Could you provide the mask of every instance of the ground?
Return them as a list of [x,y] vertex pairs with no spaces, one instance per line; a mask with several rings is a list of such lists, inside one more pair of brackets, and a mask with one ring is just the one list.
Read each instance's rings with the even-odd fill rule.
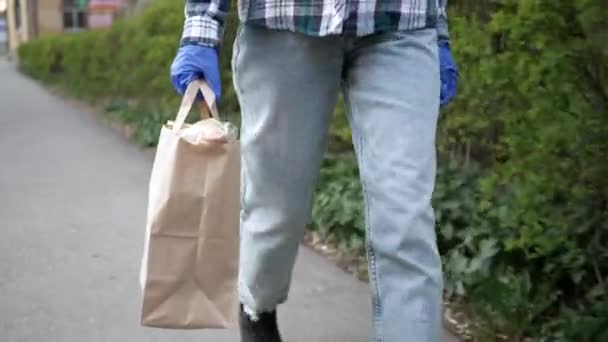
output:
[[[92,113],[50,94],[40,85],[19,74],[12,65],[0,59],[0,254],[0,340],[8,342],[135,342],[143,341],[202,342],[237,342],[237,333],[229,331],[170,331],[140,327],[139,323],[140,295],[138,276],[144,233],[147,185],[152,163],[151,156],[137,148],[122,135],[104,124]],[[280,311],[280,323],[287,342],[370,342],[369,300],[368,287],[312,251],[302,247],[298,261],[290,300]],[[445,342],[458,341],[446,333]]]

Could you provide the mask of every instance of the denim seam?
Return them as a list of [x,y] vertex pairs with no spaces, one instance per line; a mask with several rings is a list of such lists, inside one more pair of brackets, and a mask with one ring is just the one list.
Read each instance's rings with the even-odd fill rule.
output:
[[[232,62],[233,83],[239,102],[243,103],[243,97],[238,95],[242,93],[242,89],[238,83],[238,74],[237,65],[241,50],[240,44],[242,27],[238,27],[233,49],[234,51]],[[242,220],[246,214],[247,210],[246,205],[246,189],[247,191],[246,177],[243,177],[242,174],[245,170],[245,166],[242,161],[241,180],[240,207],[239,215]],[[242,109],[245,106],[241,106]],[[241,132],[242,134],[242,127]]]
[[[373,304],[374,323],[376,324],[375,337],[375,342],[382,342],[383,340],[381,329],[382,320],[381,319],[382,309],[380,301],[380,292],[379,288],[375,254],[372,241],[372,231],[370,221],[371,203],[364,178],[365,172],[364,162],[363,162],[365,151],[364,144],[364,140],[361,134],[354,129],[352,129],[353,138],[355,139],[358,146],[360,159],[359,166],[361,177],[362,190],[365,204],[365,226],[367,238],[366,249],[368,257],[368,264],[369,274],[374,293],[372,298]],[[351,123],[354,124],[354,117],[357,112],[356,106],[346,90],[350,87],[347,81],[345,84],[344,95],[350,108]]]
[[[364,196],[366,221],[365,228],[366,226],[366,232],[368,236],[368,242],[366,245],[369,261],[369,267],[372,281],[375,292],[376,292],[373,300],[374,304],[374,313],[376,322],[382,323],[381,317],[382,309],[380,301],[380,292],[378,284],[378,279],[375,252],[373,246],[373,238],[370,215],[371,209],[371,202],[369,199],[369,194],[366,189],[367,188],[363,177],[361,177],[363,196]],[[365,152],[364,141],[360,134],[357,134],[358,141],[361,157],[362,159]],[[377,342],[382,342],[383,340],[380,329],[377,329],[376,334]],[[365,174],[362,165],[365,163],[361,163],[360,166],[362,176]]]
[[[233,85],[239,102],[243,101],[239,93],[241,93],[241,89],[238,84],[237,69],[237,62],[240,52],[240,43],[239,39],[241,28],[239,27],[233,44],[233,54],[231,63],[233,76]],[[241,223],[246,215],[246,210],[245,195],[247,186],[246,185],[246,177],[243,177],[245,166],[241,156],[241,172],[240,206],[239,215]],[[245,294],[242,289],[247,287],[242,284],[240,279],[238,279],[238,289],[239,287],[238,295],[240,303],[245,305],[253,303],[248,288]],[[242,225],[239,223],[239,236],[241,233]],[[240,132],[242,135],[242,126]]]

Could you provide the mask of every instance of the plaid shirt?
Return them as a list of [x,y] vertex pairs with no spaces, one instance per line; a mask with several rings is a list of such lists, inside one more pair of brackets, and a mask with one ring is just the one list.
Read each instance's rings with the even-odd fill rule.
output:
[[[241,22],[261,26],[272,29],[287,30],[320,37],[330,35],[351,35],[362,36],[381,32],[427,28],[437,28],[439,40],[449,40],[446,10],[447,0],[239,0],[238,14]],[[186,17],[182,39],[182,45],[200,45],[216,47],[220,44],[224,29],[225,18],[229,9],[230,0],[186,0],[185,13]]]

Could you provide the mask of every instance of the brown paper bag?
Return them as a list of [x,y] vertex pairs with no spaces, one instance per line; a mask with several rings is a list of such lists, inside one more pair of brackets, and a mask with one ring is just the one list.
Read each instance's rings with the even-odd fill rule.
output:
[[[229,125],[218,120],[213,93],[206,84],[198,81],[190,83],[175,121],[162,127],[150,181],[146,236],[141,272],[141,283],[143,294],[141,321],[144,326],[181,329],[214,328],[229,328],[235,326],[238,309],[236,290],[239,239],[238,234],[240,166],[240,147],[234,131],[230,130]],[[203,93],[213,117],[191,125],[184,124],[199,88]]]

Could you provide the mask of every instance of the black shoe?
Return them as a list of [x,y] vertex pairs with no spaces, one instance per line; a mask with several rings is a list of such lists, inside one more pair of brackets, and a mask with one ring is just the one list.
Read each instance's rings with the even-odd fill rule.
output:
[[276,311],[266,313],[262,313],[257,316],[255,320],[251,319],[249,315],[245,313],[242,306],[241,308],[239,320],[240,326],[241,342],[282,342],[277,324]]

